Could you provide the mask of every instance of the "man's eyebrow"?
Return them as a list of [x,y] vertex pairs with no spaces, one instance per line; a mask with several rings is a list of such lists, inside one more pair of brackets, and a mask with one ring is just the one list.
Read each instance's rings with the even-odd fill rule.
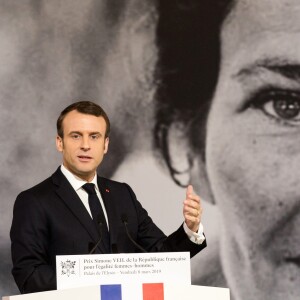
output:
[[70,134],[68,135],[75,134],[82,135],[82,133],[78,131],[72,131],[68,133]]
[[[81,136],[84,134],[82,132],[78,131],[70,131],[68,135],[76,134]],[[94,132],[89,132],[89,136],[93,135],[97,135],[102,136],[101,132],[96,131]]]
[[251,64],[247,65],[241,69],[235,74],[232,76],[241,79],[261,73],[262,70],[265,69],[283,76],[290,79],[295,80],[300,80],[300,63],[298,62],[280,58],[268,58],[264,59],[258,60]]

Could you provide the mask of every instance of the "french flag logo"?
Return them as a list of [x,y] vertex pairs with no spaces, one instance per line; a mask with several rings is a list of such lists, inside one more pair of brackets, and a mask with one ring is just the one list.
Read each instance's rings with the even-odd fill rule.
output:
[[[142,290],[143,296],[142,300],[164,300],[164,292],[163,283],[144,283],[142,287]],[[109,285],[101,285],[100,288],[101,300],[122,300],[122,288],[121,284],[111,284]]]

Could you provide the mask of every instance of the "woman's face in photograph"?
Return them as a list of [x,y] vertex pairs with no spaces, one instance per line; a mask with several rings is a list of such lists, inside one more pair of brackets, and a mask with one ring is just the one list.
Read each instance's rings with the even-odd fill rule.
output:
[[222,212],[221,258],[225,274],[234,297],[242,300],[295,299],[300,295],[300,127],[300,2],[296,0],[239,0],[224,22],[221,33],[221,48],[222,58],[219,79],[208,120],[206,143],[206,164],[208,176],[216,202]]

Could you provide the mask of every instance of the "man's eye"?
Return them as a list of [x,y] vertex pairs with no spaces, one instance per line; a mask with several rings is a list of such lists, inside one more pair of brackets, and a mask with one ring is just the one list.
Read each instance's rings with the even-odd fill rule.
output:
[[79,139],[80,136],[77,134],[73,134],[70,136],[74,139]]
[[254,108],[258,108],[262,110],[265,114],[279,120],[290,123],[290,125],[295,125],[295,123],[300,122],[300,93],[289,91],[269,91],[269,92],[258,95],[252,105]]
[[93,135],[91,135],[91,139],[95,140],[99,138],[99,135],[97,134]]

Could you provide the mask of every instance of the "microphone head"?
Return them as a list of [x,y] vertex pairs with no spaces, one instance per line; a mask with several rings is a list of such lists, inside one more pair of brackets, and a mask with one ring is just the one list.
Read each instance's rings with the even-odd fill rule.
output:
[[122,214],[121,217],[122,222],[124,225],[127,236],[129,239],[135,246],[137,248],[143,252],[146,253],[147,251],[134,240],[131,236],[128,229],[128,218],[126,214]]
[[128,222],[128,218],[126,214],[122,214],[121,217],[122,222],[127,224]]

